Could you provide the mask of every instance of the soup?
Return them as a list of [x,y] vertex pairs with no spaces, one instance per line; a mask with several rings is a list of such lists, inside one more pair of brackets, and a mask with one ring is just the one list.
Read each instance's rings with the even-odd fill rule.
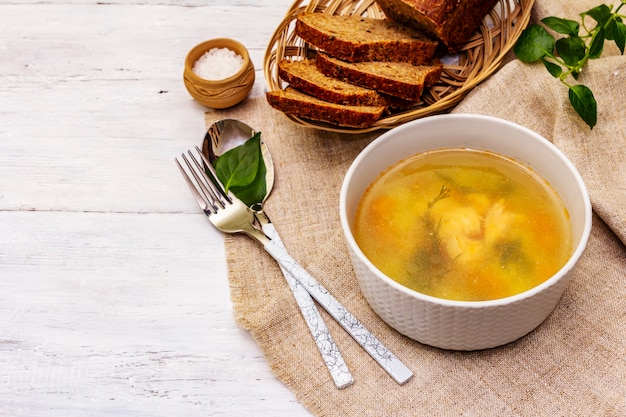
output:
[[556,273],[567,261],[572,251],[572,232],[566,207],[549,184],[528,168],[510,159],[488,152],[464,149],[444,149],[416,155],[398,163],[381,174],[364,193],[356,212],[354,224],[354,237],[364,254],[378,269],[397,282],[418,292],[445,299],[469,301],[491,300],[518,294],[540,284]]

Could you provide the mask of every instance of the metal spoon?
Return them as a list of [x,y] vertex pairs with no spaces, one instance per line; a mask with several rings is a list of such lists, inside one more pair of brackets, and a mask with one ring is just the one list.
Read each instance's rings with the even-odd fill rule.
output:
[[[353,378],[341,354],[323,320],[312,298],[305,288],[282,267],[280,267],[290,287],[301,312],[335,384],[339,388],[347,387],[353,383]],[[222,119],[210,126],[205,136],[202,148],[203,153],[212,164],[220,155],[252,138],[257,133],[253,128],[238,120],[232,119]],[[269,195],[273,187],[275,177],[273,160],[265,142],[261,138],[261,150],[266,169],[266,193],[263,201],[251,207],[259,224],[270,239],[282,245],[280,238],[269,218],[263,210],[263,203]]]
[[[208,158],[211,163],[214,163],[217,158],[227,151],[240,145],[253,137],[257,132],[250,126],[238,120],[232,119],[221,119],[212,124],[209,128],[204,139],[202,149],[203,154]],[[273,161],[267,145],[261,139],[261,151],[266,168],[266,174],[265,178],[266,184],[266,193],[263,202],[267,199],[273,187],[275,175]]]

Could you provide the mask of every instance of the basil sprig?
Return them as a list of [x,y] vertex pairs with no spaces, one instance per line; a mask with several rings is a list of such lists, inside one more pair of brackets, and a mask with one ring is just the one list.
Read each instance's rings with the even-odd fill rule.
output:
[[[622,0],[613,12],[613,6],[601,5],[579,14],[581,23],[572,20],[551,16],[540,20],[544,25],[555,32],[564,36],[557,40],[542,26],[537,24],[530,25],[521,34],[514,48],[515,55],[523,62],[530,63],[541,61],[551,75],[568,87],[570,104],[591,129],[597,124],[597,103],[591,90],[583,84],[571,84],[567,81],[569,74],[576,80],[589,59],[596,59],[602,54],[605,40],[614,41],[623,56],[626,43],[626,26],[623,21],[626,15],[619,14],[619,10],[626,4],[626,0]],[[595,26],[589,27],[585,24],[595,20]]]
[[217,176],[227,191],[231,191],[248,206],[263,202],[266,194],[266,168],[261,149],[261,135],[259,131],[253,137],[237,147],[231,149],[220,156],[214,161],[214,165]]

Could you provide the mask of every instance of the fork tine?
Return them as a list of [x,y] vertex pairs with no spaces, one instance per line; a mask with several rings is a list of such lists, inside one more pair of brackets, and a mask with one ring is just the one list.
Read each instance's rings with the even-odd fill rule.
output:
[[[198,153],[201,157],[207,170],[202,170],[215,186],[222,196],[224,196],[229,203],[233,203],[231,198],[226,191],[217,174],[214,167],[197,145],[195,148]],[[206,172],[208,169],[209,173]]]
[[[208,181],[204,175],[197,173],[203,171],[197,160],[189,150],[189,158],[193,161],[193,165],[184,153],[180,155],[188,168],[186,171],[177,159],[175,160],[193,195],[202,209],[207,215],[212,214],[216,214],[219,209],[225,207],[224,203],[216,193],[214,188],[209,183],[207,186]],[[192,175],[195,180],[195,183],[191,178]]]
[[195,166],[194,170],[185,157],[185,159],[203,193],[208,196],[215,205],[220,207],[225,208],[225,203],[221,196],[222,194],[212,179],[207,176],[205,170],[190,150],[188,153]]
[[[199,205],[206,215],[214,214],[217,212],[217,208],[205,195],[201,194],[198,190],[198,186],[192,181],[190,176],[180,163],[178,159],[175,158],[175,161],[181,173],[194,197]],[[189,162],[187,162],[185,157],[183,153],[182,156],[188,166],[189,166]]]

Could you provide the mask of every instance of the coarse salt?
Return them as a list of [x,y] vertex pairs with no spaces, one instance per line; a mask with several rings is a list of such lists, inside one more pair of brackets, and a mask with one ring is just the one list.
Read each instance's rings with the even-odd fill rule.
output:
[[205,53],[194,63],[193,72],[200,77],[207,80],[219,80],[227,78],[238,72],[243,65],[243,58],[233,51],[227,48],[213,48]]

